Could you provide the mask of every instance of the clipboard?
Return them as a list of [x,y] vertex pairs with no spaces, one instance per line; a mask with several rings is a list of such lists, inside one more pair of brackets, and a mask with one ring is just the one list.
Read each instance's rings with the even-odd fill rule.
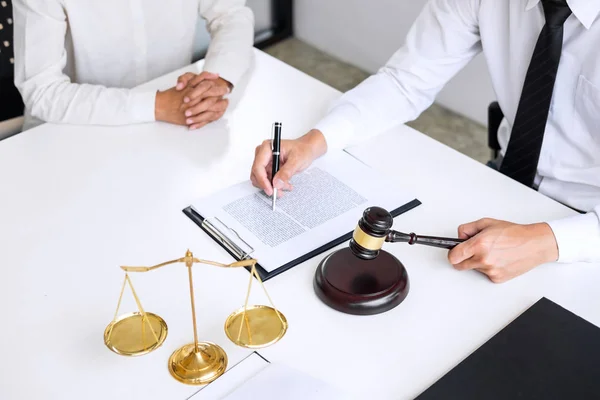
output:
[[[191,206],[190,206],[181,211],[189,218],[237,261],[251,258],[249,254],[253,251],[252,247],[245,242],[236,232],[228,227],[216,218],[213,219],[204,217]],[[342,243],[351,239],[353,231],[351,231],[333,240],[269,272],[259,264],[256,264],[256,269],[261,279],[266,281],[298,265],[337,246]],[[422,204],[417,198],[391,211],[390,214],[395,217],[413,209]]]

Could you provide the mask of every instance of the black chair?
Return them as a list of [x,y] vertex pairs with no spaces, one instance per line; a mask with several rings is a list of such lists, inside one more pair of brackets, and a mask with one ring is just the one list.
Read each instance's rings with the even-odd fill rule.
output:
[[14,84],[14,61],[13,38],[13,20],[11,0],[5,0],[0,3],[0,140],[19,132],[22,126],[24,106],[20,94]]
[[492,159],[496,159],[498,155],[501,148],[498,139],[498,133],[499,127],[503,119],[504,115],[500,107],[498,102],[494,102],[489,105],[488,110],[488,145],[492,151]]

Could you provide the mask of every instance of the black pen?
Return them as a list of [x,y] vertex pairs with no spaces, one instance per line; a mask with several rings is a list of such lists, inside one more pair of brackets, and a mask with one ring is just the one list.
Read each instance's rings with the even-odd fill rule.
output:
[[273,186],[272,207],[273,212],[275,210],[277,195],[277,190],[273,185],[275,176],[279,170],[280,164],[281,133],[282,125],[280,122],[275,122],[273,125],[272,148],[272,178],[271,182]]

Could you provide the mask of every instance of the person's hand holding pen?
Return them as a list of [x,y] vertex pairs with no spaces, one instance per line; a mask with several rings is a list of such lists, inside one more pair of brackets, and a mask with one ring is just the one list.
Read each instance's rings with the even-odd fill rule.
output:
[[268,196],[273,196],[274,192],[274,188],[278,189],[277,197],[281,197],[282,191],[291,190],[292,188],[290,181],[293,176],[307,168],[316,159],[327,152],[327,147],[325,139],[321,132],[317,130],[312,130],[305,135],[295,140],[282,140],[280,150],[280,167],[278,172],[273,177],[272,172],[272,163],[273,157],[272,142],[269,138],[256,148],[255,159],[253,164],[250,178],[254,186],[263,189]]

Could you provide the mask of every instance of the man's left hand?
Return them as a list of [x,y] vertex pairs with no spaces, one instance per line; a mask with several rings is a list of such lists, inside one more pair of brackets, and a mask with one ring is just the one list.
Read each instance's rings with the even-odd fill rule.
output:
[[470,223],[462,225],[458,228],[459,239],[468,239],[451,250],[448,255],[449,262],[458,270],[476,270],[485,274],[493,283],[500,283],[505,282],[522,274],[541,264],[556,261],[558,257],[558,250],[556,240],[550,226],[545,223],[523,225],[486,218]]
[[176,89],[183,90],[190,87],[189,93],[184,98],[181,108],[186,118],[186,123],[191,130],[197,129],[222,117],[226,110],[229,104],[228,100],[223,98],[226,94],[230,93],[232,87],[230,83],[220,77],[216,74],[208,72],[203,72],[197,75],[192,73],[187,73],[179,77]]

